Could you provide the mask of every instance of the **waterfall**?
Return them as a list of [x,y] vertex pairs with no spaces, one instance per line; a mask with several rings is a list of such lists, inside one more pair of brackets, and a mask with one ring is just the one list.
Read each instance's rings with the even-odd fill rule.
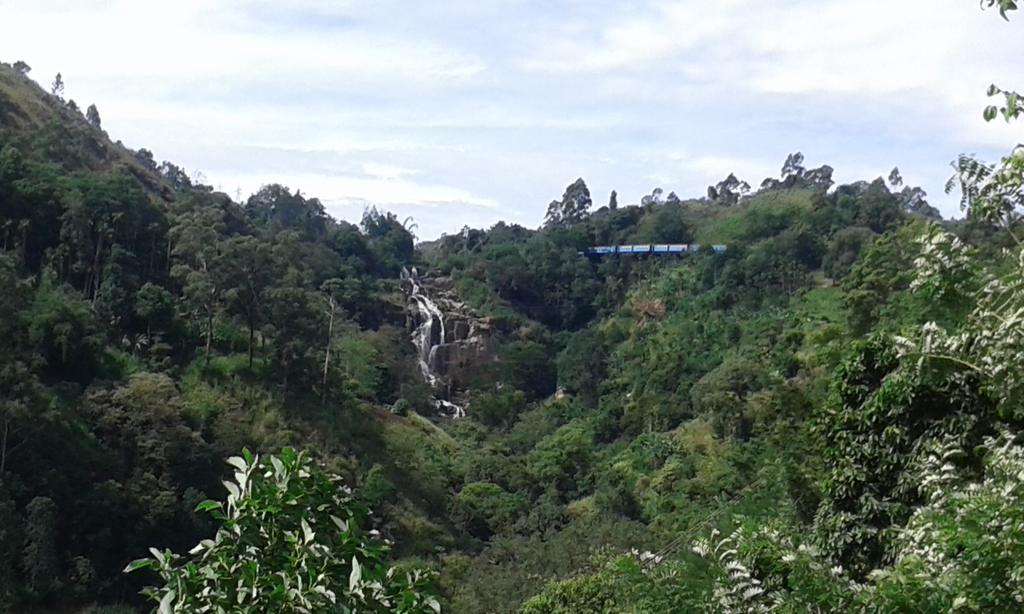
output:
[[[439,307],[422,288],[417,270],[414,266],[410,271],[403,268],[400,280],[409,284],[409,297],[415,304],[419,322],[412,335],[412,340],[417,350],[418,365],[424,378],[431,386],[436,388],[442,382],[436,371],[436,355],[438,347],[446,342],[444,314]],[[434,406],[452,418],[461,418],[466,416],[463,407],[444,399],[434,399]]]

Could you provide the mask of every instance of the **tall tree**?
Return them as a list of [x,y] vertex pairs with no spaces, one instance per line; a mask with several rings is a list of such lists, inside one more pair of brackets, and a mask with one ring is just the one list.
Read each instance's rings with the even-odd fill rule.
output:
[[323,282],[320,288],[324,300],[327,319],[327,330],[325,344],[325,354],[321,385],[321,404],[326,403],[328,380],[334,335],[335,320],[339,310],[338,294],[343,290],[344,283],[341,279],[333,278]]
[[552,201],[549,205],[546,217],[546,226],[552,226],[561,225],[570,226],[585,219],[592,203],[591,195],[588,187],[582,178],[579,178],[567,187],[560,201]]
[[233,237],[224,242],[217,269],[218,282],[224,290],[225,303],[229,313],[241,317],[248,329],[248,362],[250,369],[253,367],[255,332],[263,320],[263,311],[267,293],[274,282],[274,262],[269,244],[255,237],[249,236]]
[[181,284],[185,304],[191,313],[205,323],[204,329],[205,343],[205,360],[208,365],[211,356],[214,320],[222,305],[223,288],[220,284],[222,280],[215,270],[223,244],[221,232],[223,225],[223,214],[217,210],[203,209],[182,216],[171,229],[171,237],[174,245],[172,253],[176,262],[172,267],[171,273]]
[[51,93],[59,99],[63,100],[64,88],[64,84],[61,73],[58,72],[55,77],[53,82],[51,86]]
[[97,129],[101,129],[101,121],[99,113],[97,108],[95,104],[90,104],[86,112],[86,119],[90,125]]

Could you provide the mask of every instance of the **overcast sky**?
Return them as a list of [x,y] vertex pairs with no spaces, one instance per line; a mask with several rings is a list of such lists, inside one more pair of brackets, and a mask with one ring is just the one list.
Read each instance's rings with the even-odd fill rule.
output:
[[1024,138],[1021,127],[981,121],[987,85],[1024,86],[1024,15],[1008,24],[973,0],[716,0],[711,1],[497,0],[390,1],[246,0],[150,2],[142,0],[0,0],[0,60],[29,62],[34,79],[46,84],[62,71],[67,93],[81,107],[96,103],[110,137],[204,175],[215,188],[245,197],[265,183],[278,182],[320,198],[334,216],[357,221],[366,205],[374,204],[414,218],[424,239],[503,219],[537,227],[549,202],[579,175],[587,181],[599,206],[615,188],[621,204],[636,202],[654,187],[696,197],[731,171],[755,185],[777,173],[788,152],[803,151],[808,166],[833,165],[839,182],[878,177],[898,165],[908,183],[922,185],[946,216],[958,213],[955,199],[941,194],[951,160],[961,151],[996,159]]

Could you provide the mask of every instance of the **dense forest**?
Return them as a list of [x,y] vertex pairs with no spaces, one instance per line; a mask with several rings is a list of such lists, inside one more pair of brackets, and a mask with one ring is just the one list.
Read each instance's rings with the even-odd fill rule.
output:
[[[1024,408],[1024,253],[1018,224],[1024,201],[1024,145],[993,165],[961,155],[947,190],[961,194],[965,218],[949,222],[895,168],[888,176],[835,186],[830,165],[811,166],[796,152],[756,188],[732,174],[694,199],[656,188],[637,204],[598,203],[582,178],[570,183],[536,230],[504,223],[417,243],[412,222],[369,207],[358,226],[331,218],[317,198],[271,183],[240,203],[170,163],[108,139],[97,110],[64,98],[61,74],[44,91],[23,60],[0,68],[0,611],[117,613],[141,611],[662,612],[691,611],[1016,611],[1024,601]],[[471,356],[439,358],[417,344],[431,335],[409,291],[421,281],[467,330],[487,332]],[[726,245],[681,256],[584,255],[594,245]],[[1017,120],[1024,112],[1019,94],[993,86],[985,120]],[[438,378],[428,370],[439,359],[459,367]],[[1014,2],[987,0],[1008,18]]]

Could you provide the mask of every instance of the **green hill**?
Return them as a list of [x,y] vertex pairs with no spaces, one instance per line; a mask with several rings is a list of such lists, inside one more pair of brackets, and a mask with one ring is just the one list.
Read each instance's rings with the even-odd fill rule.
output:
[[[1019,480],[1024,457],[1015,439],[1022,425],[1019,242],[1020,158],[1007,157],[996,174],[966,164],[962,177],[971,215],[962,222],[941,221],[920,190],[877,179],[834,186],[831,166],[807,169],[797,153],[755,191],[733,176],[687,201],[657,189],[634,205],[594,208],[585,180],[572,181],[536,230],[502,223],[420,244],[394,215],[369,208],[358,226],[331,218],[318,200],[271,182],[242,203],[190,179],[178,166],[110,141],[96,117],[42,89],[13,65],[0,69],[0,611],[142,611],[144,585],[172,611],[195,611],[201,604],[295,612],[354,606],[370,611],[538,612],[803,611],[1008,611],[1019,600],[1023,538]],[[584,256],[593,245],[723,244],[724,254]],[[448,314],[426,322],[427,355],[410,340],[424,315],[403,293],[427,287]],[[434,397],[459,400],[467,415],[454,419]],[[426,383],[423,364],[456,368]]]

